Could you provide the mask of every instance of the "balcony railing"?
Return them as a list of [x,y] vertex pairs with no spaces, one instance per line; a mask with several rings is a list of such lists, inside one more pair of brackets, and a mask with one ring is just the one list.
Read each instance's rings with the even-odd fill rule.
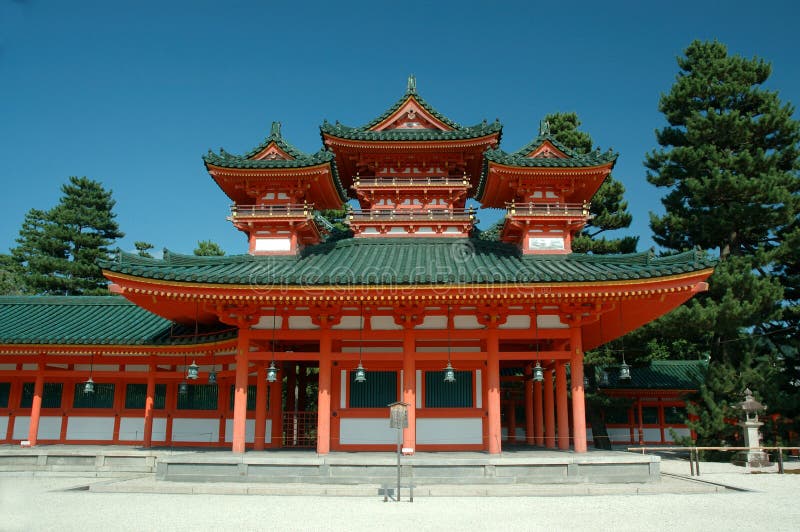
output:
[[464,209],[382,209],[360,210],[351,210],[348,215],[348,219],[352,222],[364,222],[377,221],[381,222],[390,221],[445,221],[449,220],[456,221],[469,221],[474,219],[475,212],[472,208]]
[[353,180],[353,188],[366,187],[385,187],[408,186],[428,186],[457,187],[471,187],[470,181],[466,175],[460,176],[425,176],[361,177],[357,175]]
[[309,218],[313,216],[313,204],[304,204],[246,205],[231,205],[231,219],[252,218],[289,217],[293,218],[302,217]]
[[589,216],[589,204],[585,202],[583,203],[522,203],[506,202],[507,215],[512,216],[540,216],[577,217],[581,217],[585,218]]

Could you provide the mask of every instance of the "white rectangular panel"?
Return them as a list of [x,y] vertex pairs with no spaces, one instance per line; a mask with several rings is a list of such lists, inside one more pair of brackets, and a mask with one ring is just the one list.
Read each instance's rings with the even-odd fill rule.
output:
[[113,439],[114,417],[82,417],[73,416],[68,419],[66,437],[67,440],[100,440],[109,441]]
[[483,418],[477,417],[475,418],[417,418],[416,423],[416,444],[483,444]]
[[342,418],[340,421],[340,444],[344,445],[367,444],[393,444],[397,443],[397,429],[391,429],[389,418]]
[[173,418],[172,429],[172,442],[195,442],[214,443],[218,441],[219,437],[219,420],[214,418],[210,419],[184,418]]

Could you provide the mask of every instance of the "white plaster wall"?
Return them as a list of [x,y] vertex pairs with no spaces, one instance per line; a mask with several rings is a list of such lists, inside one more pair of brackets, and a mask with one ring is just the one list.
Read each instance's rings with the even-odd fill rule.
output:
[[6,436],[9,421],[9,417],[7,416],[0,416],[0,439],[5,439],[5,434]]
[[[59,416],[44,416],[40,418],[37,438],[41,440],[46,439],[58,440],[60,436],[62,418]],[[29,435],[30,420],[30,416],[17,416],[15,420],[12,439],[19,440],[27,440]]]
[[[656,441],[661,442],[661,434],[660,429],[652,428],[643,428],[643,435],[644,441]],[[638,433],[635,429],[634,434]]]
[[289,251],[291,248],[291,240],[288,238],[256,238],[255,243],[255,251]]
[[144,437],[144,416],[140,417],[124,417],[120,419],[119,439],[124,440],[143,441]]
[[219,420],[215,418],[209,419],[183,418],[173,418],[172,429],[172,442],[203,442],[214,443],[219,441]]
[[479,409],[482,408],[482,397],[483,391],[482,378],[482,374],[481,370],[475,370],[475,407]]
[[[246,419],[245,434],[245,441],[248,443],[253,443],[255,439],[255,419]],[[233,438],[233,419],[227,419],[226,421],[225,442],[232,442]],[[267,418],[265,428],[265,443],[271,443],[272,422]]]
[[166,418],[153,418],[152,441],[166,441],[166,428],[167,422]]
[[340,444],[346,445],[357,444],[390,444],[397,443],[397,429],[390,428],[390,422],[388,418],[342,418],[340,421]]
[[631,438],[630,434],[630,430],[627,428],[608,428],[608,435],[611,442],[629,442]]
[[416,444],[482,444],[482,418],[417,418],[416,423]]
[[530,328],[531,324],[531,319],[529,315],[511,315],[506,319],[508,320],[497,328],[504,329],[526,329]]
[[113,440],[114,417],[70,417],[67,422],[66,440]]

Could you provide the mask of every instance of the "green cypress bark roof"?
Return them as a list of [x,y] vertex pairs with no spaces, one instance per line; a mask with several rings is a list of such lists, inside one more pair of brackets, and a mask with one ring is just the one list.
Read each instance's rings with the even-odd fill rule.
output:
[[118,296],[0,296],[0,344],[112,345],[159,345],[163,346],[213,342],[236,337],[235,331],[204,331],[195,339],[193,327],[179,325],[149,312]]
[[693,272],[712,267],[717,261],[700,252],[687,252],[666,257],[656,257],[651,253],[620,255],[567,254],[563,255],[522,255],[513,245],[476,239],[422,238],[349,238],[306,248],[299,256],[262,256],[240,255],[217,257],[199,257],[166,252],[163,259],[148,259],[124,252],[114,260],[100,262],[101,267],[108,271],[151,279],[196,283],[273,285],[277,284],[310,286],[333,285],[408,285],[567,282],[589,282],[646,279]]

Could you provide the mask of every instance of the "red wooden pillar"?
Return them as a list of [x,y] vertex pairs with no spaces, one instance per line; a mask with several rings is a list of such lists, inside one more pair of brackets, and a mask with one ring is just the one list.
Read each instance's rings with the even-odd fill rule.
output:
[[403,402],[407,403],[408,407],[408,427],[403,430],[403,448],[410,449],[416,449],[416,366],[415,362],[416,354],[416,346],[414,334],[413,323],[406,322],[404,330],[403,343]]
[[544,441],[547,448],[556,448],[555,433],[555,421],[553,379],[552,370],[548,368],[544,370],[544,381],[543,385],[544,399],[544,416],[545,434]]
[[526,423],[525,427],[526,435],[526,445],[534,445],[534,424],[533,401],[532,363],[527,363],[524,368],[525,384],[524,391],[525,401],[525,411]]
[[502,451],[501,442],[501,425],[499,353],[499,333],[495,324],[491,323],[487,331],[487,390],[488,430],[489,441],[488,442],[488,450],[490,454],[498,454]]
[[542,393],[542,382],[534,382],[534,386],[533,393],[534,399],[533,403],[534,407],[534,424],[535,442],[537,446],[544,446],[544,427],[543,416]]
[[17,380],[12,382],[10,387],[9,404],[8,402],[9,408],[8,425],[5,440],[10,443],[13,438],[14,428],[16,415],[14,409],[20,406],[22,388],[23,384],[21,381]]
[[30,419],[28,440],[31,446],[35,446],[37,444],[39,423],[40,419],[44,379],[43,372],[44,368],[41,362],[38,367],[37,375],[35,380]]
[[516,407],[514,399],[508,399],[506,407],[507,431],[508,435],[507,440],[510,443],[516,441],[516,426],[515,409]]
[[556,365],[556,392],[558,448],[562,450],[569,450],[569,430],[568,407],[566,364],[564,361],[558,361]]
[[266,371],[263,363],[258,361],[257,369],[255,426],[255,430],[254,449],[259,451],[264,450],[266,433],[266,419],[267,397]]
[[246,439],[247,392],[249,367],[249,348],[250,344],[249,339],[250,334],[249,327],[240,326],[238,333],[238,341],[236,357],[234,408],[232,443],[232,453],[245,453]]
[[149,365],[147,380],[145,405],[144,420],[144,425],[143,446],[149,449],[152,445],[152,437],[153,421],[154,407],[155,385],[155,376],[157,367],[154,363]]
[[277,382],[269,384],[269,402],[270,416],[272,427],[271,446],[280,447],[283,445],[283,434],[282,397],[282,384],[280,378]]
[[583,357],[581,335],[581,331],[580,327],[572,327],[571,332],[571,381],[573,426],[574,448],[575,452],[582,453],[587,452],[585,407]]
[[330,325],[325,319],[320,322],[322,326],[320,334],[318,409],[317,430],[317,450],[318,454],[328,454],[330,450],[331,402],[332,370],[331,363],[331,334]]

